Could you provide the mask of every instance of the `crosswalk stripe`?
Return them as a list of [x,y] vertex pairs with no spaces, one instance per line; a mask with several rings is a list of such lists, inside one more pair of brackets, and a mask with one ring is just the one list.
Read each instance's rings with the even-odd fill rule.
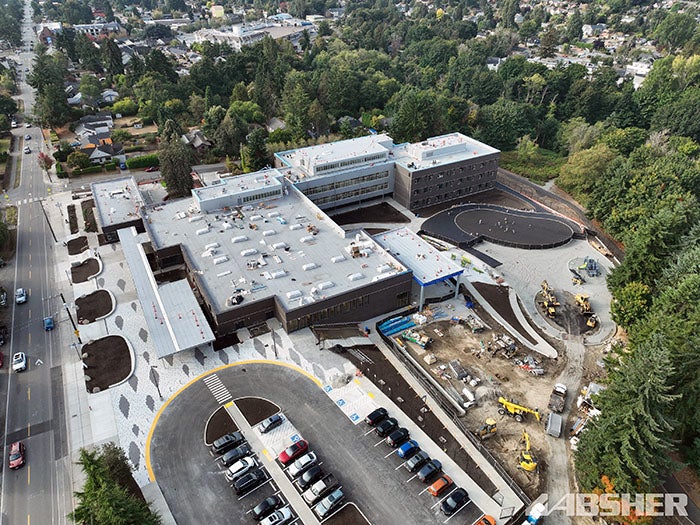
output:
[[222,382],[219,377],[215,375],[212,375],[205,378],[204,382],[207,386],[212,394],[215,398],[217,402],[222,403],[226,402],[232,398],[232,396],[225,385]]

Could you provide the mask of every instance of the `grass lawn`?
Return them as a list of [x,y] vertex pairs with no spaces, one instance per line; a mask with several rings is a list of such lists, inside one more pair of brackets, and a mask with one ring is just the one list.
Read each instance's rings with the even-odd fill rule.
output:
[[540,148],[531,160],[522,160],[517,151],[502,152],[499,163],[500,167],[525,177],[538,184],[543,184],[559,175],[560,168],[567,159],[552,151]]

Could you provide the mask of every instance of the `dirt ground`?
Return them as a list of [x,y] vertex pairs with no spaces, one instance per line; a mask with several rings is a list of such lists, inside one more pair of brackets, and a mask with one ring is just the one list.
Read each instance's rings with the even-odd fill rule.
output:
[[112,385],[127,378],[131,370],[131,358],[126,341],[120,336],[108,336],[83,345],[82,352],[88,356],[82,359],[87,367],[84,372],[87,379],[88,375],[92,379],[86,382],[86,387],[89,393],[94,392],[96,387],[101,391],[107,389]]
[[71,240],[66,243],[69,255],[77,255],[88,249],[89,245],[87,237],[83,236]]
[[217,439],[228,433],[238,430],[236,425],[224,407],[219,407],[212,415],[208,421],[204,432],[205,436],[205,443],[208,447]]
[[[247,397],[243,398],[235,399],[235,403],[248,423],[252,426],[255,426],[263,420],[279,412],[280,408],[275,404],[265,399],[254,397]],[[241,372],[245,372],[245,368],[241,368]]]
[[475,281],[472,284],[484,298],[502,317],[512,327],[524,338],[532,344],[538,344],[528,333],[516,316],[510,304],[508,294],[508,289],[504,286],[493,285]]
[[99,270],[99,265],[97,260],[93,258],[88,258],[79,266],[71,267],[71,277],[73,283],[80,283],[88,281],[91,278],[96,275]]
[[411,221],[408,218],[388,203],[384,202],[364,208],[331,216],[336,223],[340,225],[362,223],[380,222],[391,223],[407,223]]
[[437,213],[450,208],[456,204],[477,203],[499,205],[521,210],[531,211],[535,208],[525,201],[521,200],[514,196],[497,189],[493,189],[487,191],[467,196],[462,200],[451,201],[447,203],[443,203],[433,206],[420,209],[419,213],[421,217],[430,217]]
[[103,316],[107,315],[113,308],[113,303],[110,294],[105,290],[98,290],[90,294],[76,299],[77,316],[79,324],[88,324]]

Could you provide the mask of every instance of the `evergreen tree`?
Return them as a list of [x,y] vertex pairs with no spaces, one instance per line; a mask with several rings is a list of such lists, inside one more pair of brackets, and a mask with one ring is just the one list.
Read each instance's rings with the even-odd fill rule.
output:
[[581,14],[579,10],[575,9],[569,17],[567,21],[566,34],[567,41],[572,43],[578,41],[582,38],[583,34],[582,30],[583,22]]
[[167,120],[164,125],[164,133],[159,148],[160,169],[166,184],[168,194],[172,197],[184,197],[189,195],[193,187],[193,182],[191,174],[192,168],[193,153],[189,147],[183,143],[180,136],[176,131],[180,128],[173,120]]
[[262,128],[257,128],[249,134],[247,144],[243,150],[244,168],[245,172],[254,172],[264,168],[272,164],[272,158],[267,146],[267,132]]
[[104,40],[101,46],[102,57],[106,72],[111,76],[115,76],[124,73],[124,68],[121,51],[115,41],[111,38]]

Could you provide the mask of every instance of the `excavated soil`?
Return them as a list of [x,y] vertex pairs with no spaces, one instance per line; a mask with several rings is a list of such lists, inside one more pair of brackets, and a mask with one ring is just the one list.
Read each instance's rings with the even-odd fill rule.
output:
[[78,324],[86,324],[94,322],[97,319],[106,316],[113,309],[113,302],[110,294],[105,290],[98,290],[90,294],[75,300],[77,310]]
[[90,377],[91,381],[86,381],[86,387],[89,393],[95,392],[95,387],[104,390],[128,377],[131,371],[131,356],[126,341],[120,336],[108,336],[82,346],[82,353],[88,356],[82,359],[87,367],[84,371],[86,377]]
[[93,258],[88,258],[79,266],[71,267],[71,277],[73,283],[80,283],[85,282],[99,273],[99,264],[97,260]]

